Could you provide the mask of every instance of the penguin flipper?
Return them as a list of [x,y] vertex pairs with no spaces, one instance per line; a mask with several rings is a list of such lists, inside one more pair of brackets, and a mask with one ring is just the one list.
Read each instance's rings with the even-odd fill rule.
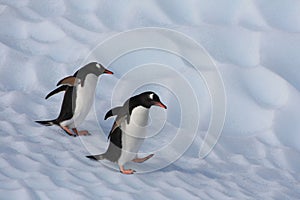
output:
[[106,120],[108,118],[119,114],[122,108],[121,106],[113,108],[107,112],[104,119]]
[[58,88],[57,88],[49,93],[45,98],[46,99],[47,99],[53,95],[66,90],[68,87],[67,85],[63,85],[61,86]]
[[61,85],[74,86],[78,86],[76,85],[80,84],[81,80],[78,78],[73,76],[69,76],[67,77],[66,77],[60,80],[57,84],[57,86]]

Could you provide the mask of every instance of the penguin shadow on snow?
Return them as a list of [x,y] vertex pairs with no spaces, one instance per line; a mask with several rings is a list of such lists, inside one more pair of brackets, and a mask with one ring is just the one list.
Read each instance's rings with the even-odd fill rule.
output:
[[121,173],[126,174],[132,174],[136,171],[132,169],[125,169],[124,166],[127,163],[131,161],[138,163],[142,163],[151,158],[155,154],[151,154],[145,157],[141,158],[137,156],[139,150],[146,136],[146,130],[148,122],[149,116],[149,111],[152,106],[158,106],[167,109],[167,108],[160,100],[158,95],[151,91],[147,91],[137,95],[130,98],[121,106],[113,108],[107,112],[105,116],[105,120],[113,116],[116,116],[116,118],[111,129],[108,137],[109,141],[109,145],[105,153],[102,154],[86,156],[88,158],[95,160],[101,160],[105,159],[118,164]]
[[38,121],[34,121],[42,125],[47,126],[57,125],[67,134],[74,137],[82,135],[89,135],[89,132],[85,130],[81,131],[77,131],[77,127],[83,122],[90,110],[94,100],[95,91],[98,79],[99,76],[103,74],[114,74],[105,68],[100,64],[96,62],[91,62],[78,70],[71,76],[66,77],[59,81],[57,84],[59,87],[50,92],[45,98],[46,99],[60,92],[65,92],[64,95],[61,107],[60,112],[57,118],[52,120]]

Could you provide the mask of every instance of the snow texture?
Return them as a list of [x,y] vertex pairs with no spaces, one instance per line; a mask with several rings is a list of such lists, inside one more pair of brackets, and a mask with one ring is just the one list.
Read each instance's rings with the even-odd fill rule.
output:
[[[73,0],[0,0],[0,7],[0,137],[0,199],[204,199],[265,199],[300,199],[300,125],[299,120],[300,106],[300,34],[300,2],[296,0],[209,0],[192,0],[188,1],[172,0],[157,1],[91,0],[87,1]],[[171,66],[186,77],[196,90],[201,114],[198,133],[190,148],[174,163],[157,171],[126,176],[98,162],[94,162],[84,157],[92,153],[104,152],[107,146],[106,135],[100,135],[98,123],[107,135],[113,121],[104,121],[103,116],[111,107],[122,103],[126,95],[111,103],[112,91],[120,79],[135,66],[148,63],[158,63]],[[217,65],[223,79],[227,97],[227,112],[225,125],[220,139],[213,151],[204,159],[198,159],[198,152],[211,116],[211,108],[209,94],[203,82],[187,67],[183,60],[172,54],[150,50],[133,52],[118,59],[107,67],[115,72],[115,76],[103,75],[98,82],[94,107],[80,128],[91,131],[91,136],[71,138],[56,127],[43,127],[33,122],[36,120],[55,118],[59,111],[62,95],[56,95],[46,101],[43,97],[54,88],[58,80],[75,72],[95,46],[115,34],[135,28],[158,27],[167,28],[184,33],[198,42],[204,47]],[[167,125],[160,134],[145,140],[141,152],[148,152],[164,146],[173,138],[180,122],[180,104],[171,90],[160,95],[162,101],[168,105],[168,112],[157,109],[152,110],[161,118],[151,117],[154,124],[166,119]],[[147,89],[162,91],[160,86],[154,85]],[[153,164],[160,162],[157,156],[148,161]],[[158,127],[151,125],[149,133]],[[137,88],[138,93],[146,88]]]

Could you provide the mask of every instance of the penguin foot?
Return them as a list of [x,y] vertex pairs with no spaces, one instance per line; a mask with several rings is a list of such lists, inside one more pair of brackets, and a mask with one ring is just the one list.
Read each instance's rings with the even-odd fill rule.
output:
[[69,128],[68,127],[60,126],[66,133],[70,136],[76,137],[76,134],[73,134]]
[[127,175],[131,174],[135,174],[133,173],[137,171],[130,169],[124,169],[124,167],[122,166],[120,166],[120,172],[123,174],[129,174]]
[[83,131],[78,131],[78,135],[81,136],[82,135],[86,136],[87,135],[92,135],[86,130],[81,130]]
[[143,158],[136,158],[131,161],[138,163],[142,163],[154,156],[154,154],[151,154]]
[[90,133],[86,130],[79,131],[75,128],[72,129],[75,134],[79,136],[83,136],[90,135]]

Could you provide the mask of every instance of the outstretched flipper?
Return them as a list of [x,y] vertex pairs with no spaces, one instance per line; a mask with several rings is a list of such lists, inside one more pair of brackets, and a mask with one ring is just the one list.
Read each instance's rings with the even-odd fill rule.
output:
[[57,86],[62,85],[58,88],[57,88],[49,93],[45,98],[46,99],[47,99],[55,94],[60,93],[58,92],[66,91],[68,87],[78,86],[76,85],[80,84],[81,80],[78,78],[73,76],[69,76],[61,80],[57,83]]
[[117,115],[121,112],[122,107],[120,106],[121,107],[117,107],[113,108],[107,112],[104,119],[106,120],[107,118]]
[[78,86],[76,85],[80,84],[81,80],[78,78],[73,76],[69,76],[67,77],[66,77],[61,80],[57,83],[57,86],[61,85],[74,86]]
[[126,104],[123,106],[121,106],[113,108],[107,112],[104,119],[106,120],[107,118],[117,115],[117,117],[116,121],[119,126],[118,120],[119,122],[122,119],[126,118],[127,124],[129,124],[130,120],[130,112],[129,108],[128,103],[124,103]]
[[63,85],[61,86],[58,88],[57,88],[49,93],[45,98],[46,99],[47,99],[55,94],[60,93],[58,92],[67,91],[65,90],[69,87],[67,85]]

